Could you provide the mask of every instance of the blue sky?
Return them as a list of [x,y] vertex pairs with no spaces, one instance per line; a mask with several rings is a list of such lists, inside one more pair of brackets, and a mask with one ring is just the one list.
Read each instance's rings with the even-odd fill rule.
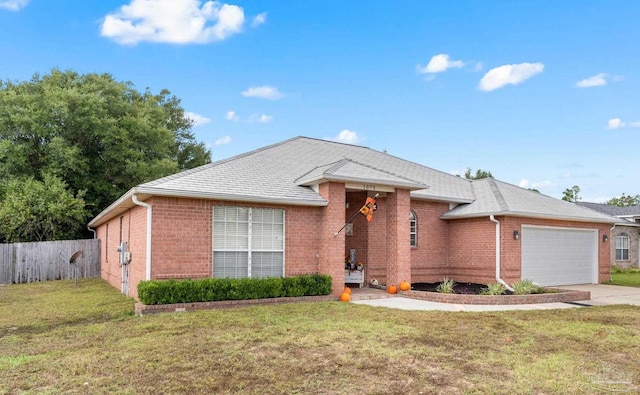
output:
[[91,1],[0,0],[0,80],[22,81],[58,69],[112,74],[117,80],[132,82],[138,90],[170,89],[197,123],[193,130],[198,140],[208,143],[215,161],[300,135],[368,146],[445,172],[461,174],[466,168],[490,170],[496,178],[559,198],[565,189],[578,184],[583,201],[603,201],[622,194],[640,194],[640,22],[640,1],[409,1],[245,1],[228,3],[191,0],[111,0]]

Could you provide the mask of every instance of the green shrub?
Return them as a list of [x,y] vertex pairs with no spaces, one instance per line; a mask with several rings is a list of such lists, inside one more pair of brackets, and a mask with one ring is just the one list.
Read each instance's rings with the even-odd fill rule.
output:
[[505,293],[506,289],[503,284],[499,283],[493,283],[487,285],[487,288],[483,288],[480,292],[481,295],[501,295]]
[[526,279],[522,279],[522,280],[516,282],[512,285],[513,291],[514,289],[514,294],[519,295],[524,295],[534,293],[539,287],[536,285],[530,280]]
[[456,284],[453,280],[446,278],[444,278],[441,282],[436,288],[436,292],[437,291],[441,293],[449,294],[453,293],[453,289]]
[[247,278],[235,279],[228,278],[216,279],[212,278],[184,280],[157,280],[141,281],[138,285],[138,296],[141,302],[148,305],[157,304],[191,303],[198,302],[230,300],[241,300],[301,296],[327,295],[331,293],[331,276],[321,274],[282,278],[274,278],[252,279]]

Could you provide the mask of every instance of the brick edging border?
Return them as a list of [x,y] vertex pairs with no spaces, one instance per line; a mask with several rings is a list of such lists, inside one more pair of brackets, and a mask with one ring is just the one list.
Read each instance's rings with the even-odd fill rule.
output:
[[459,304],[484,305],[505,305],[528,304],[553,303],[560,303],[587,300],[591,298],[589,291],[585,291],[569,290],[553,288],[546,288],[557,292],[552,293],[521,295],[480,295],[458,294],[446,294],[434,292],[420,291],[398,291],[399,295],[408,298],[442,303]]
[[338,299],[332,295],[322,295],[320,296],[286,297],[274,298],[257,299],[245,300],[231,300],[208,302],[200,302],[156,305],[146,305],[139,302],[135,303],[135,314],[140,316],[152,314],[175,312],[180,312],[228,308],[245,307],[255,305],[267,305],[291,303],[333,301]]

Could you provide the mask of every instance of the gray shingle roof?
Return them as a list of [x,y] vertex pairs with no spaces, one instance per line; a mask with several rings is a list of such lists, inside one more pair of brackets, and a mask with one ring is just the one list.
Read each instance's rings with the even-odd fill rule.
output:
[[374,168],[368,165],[359,163],[345,158],[340,161],[317,167],[295,181],[296,185],[309,186],[316,184],[321,180],[334,181],[356,182],[401,187],[417,190],[429,188],[426,184],[405,178],[401,176],[393,174],[381,169]]
[[149,192],[153,190],[190,192],[199,197],[207,196],[232,198],[236,200],[285,202],[290,204],[313,205],[325,204],[324,199],[306,185],[315,178],[334,177],[346,180],[376,182],[393,186],[403,186],[415,190],[411,195],[416,198],[433,199],[460,202],[469,202],[474,200],[469,181],[394,156],[365,147],[303,137],[297,137],[283,142],[140,185],[140,189]]
[[469,204],[460,205],[440,217],[446,219],[477,217],[492,215],[502,215],[541,218],[548,218],[570,220],[586,222],[615,223],[617,218],[582,207],[575,204],[557,199],[491,178],[472,181],[472,186],[477,200]]
[[629,225],[640,226],[640,223],[635,221],[640,220],[640,206],[636,206],[618,207],[605,204],[588,202],[577,202],[576,204],[589,209],[604,213],[608,215],[617,217],[620,220],[616,224],[631,226]]
[[584,202],[577,202],[578,205],[582,206],[614,216],[640,216],[640,206],[636,206],[618,207],[600,203]]
[[566,219],[591,222],[611,222],[610,216],[492,179],[471,181],[381,152],[365,147],[303,137],[297,137],[230,158],[162,178],[134,187],[90,222],[89,226],[95,226],[132,206],[132,198],[134,194],[143,200],[148,196],[157,195],[294,205],[325,206],[327,201],[310,187],[316,182],[331,180],[356,183],[366,183],[400,187],[410,189],[412,199],[434,200],[462,204],[441,217],[447,219],[496,215],[515,215],[533,217]]

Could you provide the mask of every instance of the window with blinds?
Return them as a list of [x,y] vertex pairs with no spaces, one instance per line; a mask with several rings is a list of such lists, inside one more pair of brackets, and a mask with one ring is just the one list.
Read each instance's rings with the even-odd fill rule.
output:
[[213,278],[239,278],[248,277],[252,278],[279,277],[284,276],[284,210],[278,209],[254,208],[223,206],[214,206],[213,231]]

